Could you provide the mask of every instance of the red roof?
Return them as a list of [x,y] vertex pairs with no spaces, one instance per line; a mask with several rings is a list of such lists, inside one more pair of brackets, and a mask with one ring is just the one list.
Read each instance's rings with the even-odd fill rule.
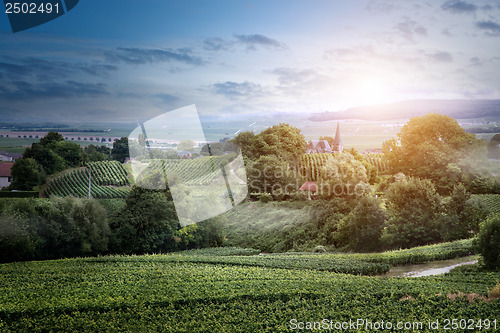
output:
[[0,177],[11,177],[11,167],[12,167],[14,163],[0,163]]
[[312,181],[306,181],[299,189],[299,190],[304,191],[309,191],[316,192],[317,190],[317,186],[316,182]]

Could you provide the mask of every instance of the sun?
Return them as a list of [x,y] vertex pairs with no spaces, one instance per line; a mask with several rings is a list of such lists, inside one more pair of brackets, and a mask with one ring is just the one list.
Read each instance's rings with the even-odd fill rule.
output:
[[389,90],[387,84],[383,80],[377,79],[365,79],[360,81],[359,86],[355,89],[358,101],[365,105],[371,105],[385,103],[390,99],[390,95]]

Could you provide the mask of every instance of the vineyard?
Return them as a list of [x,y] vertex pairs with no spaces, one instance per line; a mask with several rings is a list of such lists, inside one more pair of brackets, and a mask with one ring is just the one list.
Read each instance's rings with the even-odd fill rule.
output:
[[[322,168],[326,165],[327,162],[335,158],[336,154],[322,153],[314,153],[312,154],[306,154],[302,155],[300,165],[300,174],[308,180],[311,181],[318,181],[320,177]],[[383,158],[383,154],[371,153],[364,155],[365,160],[370,164],[374,166],[377,174],[382,174],[387,173],[389,169],[387,164]]]
[[161,159],[148,161],[146,160],[142,168],[139,163],[138,169],[142,169],[137,178],[135,182],[139,184],[145,179],[144,175],[150,176],[155,174],[168,175],[169,177],[176,178],[187,185],[208,185],[220,177],[220,170],[230,161],[230,157],[226,156],[207,156],[194,159]]
[[473,197],[479,198],[488,208],[491,213],[496,214],[500,214],[500,195],[498,194],[480,194],[476,195],[473,195]]
[[375,153],[369,153],[364,155],[365,160],[376,168],[377,174],[384,174],[389,172],[389,168],[387,163],[383,158],[383,154]]
[[[193,251],[187,254],[132,256],[110,256],[93,258],[4,264],[0,266],[0,331],[96,331],[201,332],[289,332],[297,322],[319,322],[326,319],[335,323],[363,320],[363,324],[383,321],[393,323],[408,322],[412,331],[426,332],[443,330],[446,320],[463,319],[473,328],[453,331],[498,331],[500,324],[500,301],[492,291],[495,286],[499,286],[500,272],[460,271],[441,276],[418,278],[399,278],[369,277],[341,274],[314,269],[252,267],[221,263],[202,263],[207,253],[200,255]],[[252,258],[265,266],[269,258],[256,256],[232,256],[237,250],[232,249],[227,256],[212,253],[212,258],[222,260]],[[385,332],[390,330],[375,330],[364,326],[342,329],[331,327],[313,331]],[[428,327],[430,321],[438,321],[440,329],[431,331]]]
[[101,199],[122,198],[126,197],[130,190],[126,171],[120,163],[116,161],[102,161],[98,162],[91,162],[87,164],[87,168],[79,168],[66,173],[61,176],[51,180],[44,194],[49,197],[54,196],[62,196],[87,197],[89,189],[89,177],[91,173],[91,197]]

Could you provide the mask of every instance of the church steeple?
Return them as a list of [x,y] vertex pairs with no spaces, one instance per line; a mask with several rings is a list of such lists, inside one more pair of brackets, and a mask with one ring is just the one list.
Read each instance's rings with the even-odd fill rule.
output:
[[339,153],[343,151],[343,146],[340,135],[340,126],[338,122],[335,136],[332,147],[332,151],[335,152],[339,152]]

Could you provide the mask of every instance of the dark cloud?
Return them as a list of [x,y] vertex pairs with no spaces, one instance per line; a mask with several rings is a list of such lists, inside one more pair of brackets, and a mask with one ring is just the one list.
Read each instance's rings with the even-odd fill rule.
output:
[[123,62],[123,63],[139,65],[142,64],[165,62],[178,62],[193,65],[201,65],[205,63],[200,57],[193,56],[191,50],[186,48],[178,49],[174,50],[170,49],[151,49],[129,48],[117,48],[116,50],[106,53],[106,59],[111,62],[116,63]]
[[396,30],[406,39],[410,41],[414,41],[415,36],[426,36],[427,34],[427,29],[416,22],[407,17],[404,17],[404,21],[397,24],[396,26]]
[[171,104],[179,101],[179,97],[172,95],[164,93],[158,93],[160,94],[155,94],[152,96],[160,100],[162,103]]
[[476,11],[477,10],[477,6],[476,5],[459,0],[449,0],[444,3],[441,7],[444,10],[449,11],[449,12],[458,14],[463,13],[472,13]]
[[426,55],[432,60],[436,62],[445,63],[449,63],[453,62],[453,58],[451,54],[447,52],[440,52],[442,51]]
[[109,72],[118,70],[118,67],[113,65],[105,64],[87,63],[83,63],[79,65],[78,66],[78,67],[81,71],[94,76],[106,76]]
[[469,59],[469,62],[471,66],[481,66],[483,64],[482,60],[478,57],[473,57]]
[[0,86],[0,99],[7,100],[29,102],[33,102],[41,100],[57,98],[61,99],[65,99],[83,97],[97,97],[107,95],[109,95],[104,84],[84,83],[71,80],[59,83],[34,84],[23,80],[11,82],[10,86]]
[[237,41],[246,45],[248,50],[256,50],[257,46],[261,46],[274,48],[279,49],[287,49],[286,44],[280,42],[274,39],[258,34],[253,34],[251,35],[234,35]]
[[491,36],[500,36],[500,24],[497,23],[492,21],[480,21],[475,24],[478,29],[484,30],[486,35]]
[[203,49],[207,50],[208,51],[214,51],[229,50],[230,46],[234,43],[233,42],[227,41],[221,38],[208,38],[203,41],[203,46],[202,44]]
[[227,82],[213,84],[213,89],[216,94],[222,95],[228,98],[232,99],[240,97],[247,97],[253,95],[257,95],[261,94],[262,90],[260,85],[246,81],[241,83],[230,81],[225,81]]
[[17,59],[10,57],[4,57],[0,64],[0,75],[5,78],[12,80],[37,80],[41,82],[61,80],[73,76],[78,72],[82,72],[94,76],[106,76],[109,72],[119,70],[116,66],[91,62],[87,63],[82,62],[77,64],[69,62],[50,60],[52,61],[31,57],[22,57]]

